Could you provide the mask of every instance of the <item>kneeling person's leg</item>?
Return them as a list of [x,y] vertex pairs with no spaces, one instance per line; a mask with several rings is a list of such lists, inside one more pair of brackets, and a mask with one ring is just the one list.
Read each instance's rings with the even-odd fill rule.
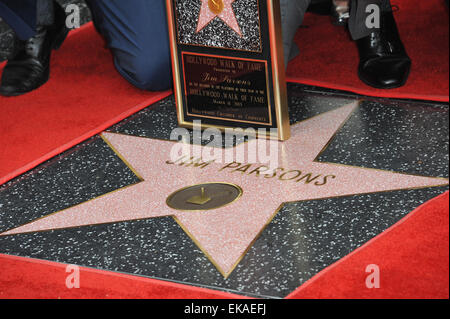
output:
[[165,4],[165,0],[135,0],[131,1],[115,0],[90,0],[89,2],[98,28],[105,38],[114,55],[115,66],[122,76],[138,88],[148,90],[164,90],[170,88],[172,83],[170,49]]

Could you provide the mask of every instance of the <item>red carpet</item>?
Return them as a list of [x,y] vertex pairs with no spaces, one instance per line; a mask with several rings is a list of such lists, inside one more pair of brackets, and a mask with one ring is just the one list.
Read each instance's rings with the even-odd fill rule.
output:
[[355,44],[351,41],[346,28],[332,25],[329,17],[309,14],[305,19],[304,24],[308,28],[301,28],[297,34],[296,41],[302,53],[288,65],[288,81],[349,91],[364,95],[380,97],[417,99],[449,102],[449,19],[448,10],[443,0],[391,0],[392,4],[399,5],[399,11],[395,13],[403,41],[413,62],[413,66],[409,80],[404,87],[390,90],[383,90],[371,88],[359,80],[357,73],[359,58],[358,51]]
[[49,83],[35,92],[16,98],[0,98],[0,185],[79,143],[162,98],[168,96],[171,92],[147,92],[136,89],[121,78],[114,68],[111,54],[104,46],[104,42],[90,24],[73,32],[61,49],[54,54],[52,62],[52,74]]
[[[423,205],[394,226],[349,255],[320,273],[288,297],[292,299],[297,298],[449,298],[449,193],[447,192]],[[0,298],[158,298],[240,298],[240,296],[209,290],[110,272],[82,268],[80,274],[80,289],[67,289],[65,282],[68,275],[66,265],[12,256],[0,255]],[[377,264],[380,268],[380,289],[367,289],[365,283],[367,274],[365,271],[368,264]]]
[[244,298],[242,296],[179,284],[140,277],[80,267],[80,288],[68,289],[66,285],[67,276],[73,274],[73,270],[66,271],[67,265],[51,262],[4,255],[0,255],[0,299],[217,299]]
[[[369,298],[422,299],[449,299],[449,194],[448,192],[423,205],[388,230],[338,262],[321,272],[287,298],[336,298],[341,299],[348,298],[355,299]],[[367,289],[366,284],[366,278],[371,274],[365,272],[367,266],[373,264],[378,265],[380,270],[380,289]]]

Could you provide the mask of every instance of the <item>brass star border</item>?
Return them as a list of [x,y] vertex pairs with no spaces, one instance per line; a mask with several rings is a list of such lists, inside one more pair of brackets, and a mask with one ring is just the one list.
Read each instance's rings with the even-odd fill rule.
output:
[[[341,195],[302,200],[292,201],[285,201],[281,203],[250,243],[245,250],[239,257],[229,271],[225,271],[215,260],[189,230],[175,215],[163,215],[173,217],[176,222],[180,227],[184,231],[222,275],[225,279],[229,277],[264,231],[277,215],[284,205],[290,203],[298,203],[312,200],[336,198],[350,196],[350,194]],[[145,180],[131,164],[127,160],[110,142],[106,137],[100,136],[104,141],[124,163],[135,175],[139,178],[140,182],[126,186],[94,198],[79,204],[42,217],[30,222],[7,231],[0,234],[0,236],[8,236],[11,231],[36,222],[75,207],[80,206],[106,196],[110,195],[114,193],[137,185],[145,181]],[[338,134],[359,107],[362,101],[360,99],[335,131],[321,151],[320,151],[312,162],[324,164],[369,170],[384,172],[391,172],[396,174],[421,177],[426,177],[418,175],[401,173],[386,170],[354,166],[343,164],[324,162],[319,162],[318,159],[333,141]],[[58,229],[78,228],[106,224],[112,224],[125,221],[142,220],[152,218],[161,217],[163,216],[153,216],[153,217],[130,219],[120,221],[100,223],[89,224],[71,227],[67,227],[25,232],[15,233],[13,235],[23,234],[24,233],[45,232]],[[429,177],[438,180],[442,180],[443,183],[429,186],[425,186],[368,192],[359,193],[353,195],[361,195],[385,192],[391,192],[401,190],[421,189],[444,186],[448,186],[448,179],[436,177]],[[302,121],[293,124],[293,127],[300,124],[310,121],[320,116],[324,116],[343,107],[322,113]],[[146,138],[152,140],[158,140],[173,143],[179,143],[176,141],[165,140],[154,138]],[[234,147],[235,148],[243,144],[239,144]]]

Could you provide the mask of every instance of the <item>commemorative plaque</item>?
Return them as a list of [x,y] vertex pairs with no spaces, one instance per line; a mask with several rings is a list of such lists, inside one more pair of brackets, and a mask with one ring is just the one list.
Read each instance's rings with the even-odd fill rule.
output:
[[174,85],[179,125],[185,127],[193,127],[195,121],[200,120],[203,128],[252,128],[257,129],[266,128],[266,137],[289,140],[290,134],[282,40],[280,10],[279,0],[167,0],[167,7],[174,79]]

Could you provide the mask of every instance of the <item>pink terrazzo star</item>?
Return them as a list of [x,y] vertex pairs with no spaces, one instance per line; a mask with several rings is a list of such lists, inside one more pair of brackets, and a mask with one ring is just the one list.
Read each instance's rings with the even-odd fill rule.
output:
[[[202,5],[199,18],[196,32],[199,32],[211,22],[214,18],[218,17],[228,25],[232,29],[242,37],[242,34],[240,29],[234,12],[232,7],[232,3],[236,0],[202,0]],[[211,10],[210,5],[220,6],[223,2],[223,8],[219,13],[215,13]]]
[[[164,216],[173,216],[178,223],[203,251],[222,274],[226,277],[232,272],[254,240],[277,213],[283,203],[397,190],[448,185],[448,179],[417,176],[387,171],[320,162],[315,160],[340,128],[358,106],[357,102],[315,117],[297,124],[292,129],[292,138],[286,142],[271,141],[279,148],[279,167],[311,173],[310,179],[320,174],[320,178],[308,182],[304,178],[300,183],[293,180],[282,181],[278,178],[271,178],[243,169],[245,162],[240,166],[241,170],[224,168],[225,164],[215,162],[202,168],[168,163],[174,142],[109,133],[102,135],[141,177],[143,181],[79,205],[48,216],[30,223],[3,233],[0,236],[16,234],[142,219]],[[244,191],[240,199],[227,206],[215,210],[188,212],[178,211],[168,207],[166,201],[169,195],[184,187],[202,183],[215,183],[224,182],[239,185]],[[232,152],[241,148],[250,148],[257,139],[228,150]],[[192,146],[195,152],[209,150],[207,146]],[[292,178],[296,173],[289,173],[284,179]],[[251,164],[252,170],[259,164]],[[322,184],[327,175],[327,184]]]

